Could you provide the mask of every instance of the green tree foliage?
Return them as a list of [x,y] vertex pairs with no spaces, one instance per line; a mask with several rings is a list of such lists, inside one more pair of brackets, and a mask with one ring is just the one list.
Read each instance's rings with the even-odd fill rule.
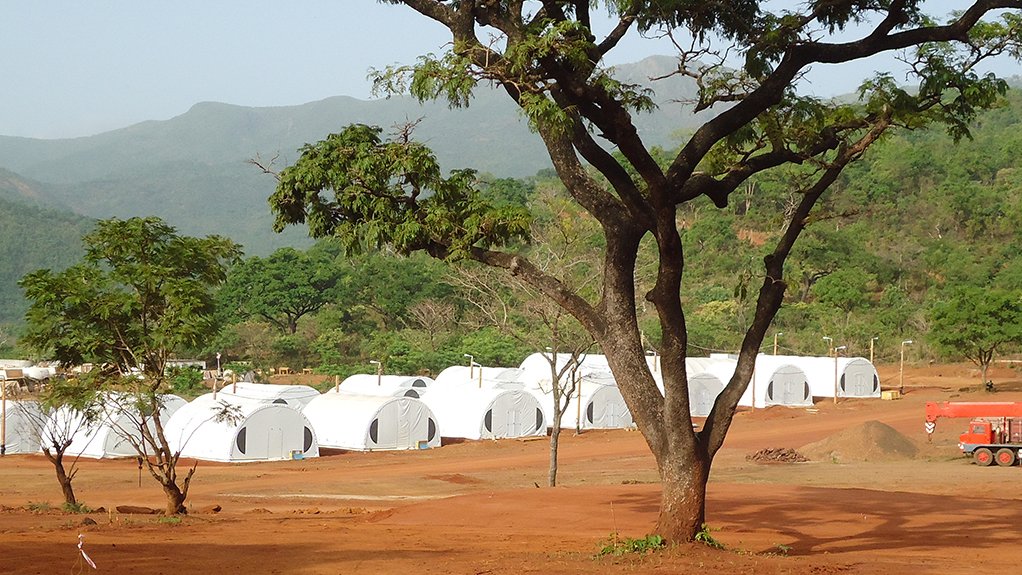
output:
[[[162,394],[168,390],[167,362],[174,354],[197,348],[216,332],[213,288],[225,281],[227,264],[240,257],[240,250],[232,241],[219,237],[196,238],[181,236],[158,217],[103,220],[83,239],[87,252],[81,262],[61,272],[41,270],[28,274],[19,281],[30,303],[24,340],[41,350],[48,350],[54,358],[66,364],[94,363],[108,376],[100,381],[129,395],[124,404],[138,420],[142,443],[136,446],[151,475],[161,484],[167,497],[167,514],[182,513],[194,466],[179,484],[176,467],[180,453],[172,451],[163,434],[159,413],[162,406]],[[142,373],[143,378],[123,377],[134,372]]]
[[269,201],[277,215],[274,227],[279,232],[289,223],[307,223],[312,237],[336,236],[352,251],[392,245],[400,254],[423,249],[436,257],[463,257],[471,247],[497,245],[514,238],[522,238],[527,234],[528,214],[518,206],[506,205],[499,207],[489,203],[472,187],[475,172],[461,169],[444,178],[434,156],[425,146],[409,139],[408,131],[392,141],[382,141],[378,127],[352,125],[320,142],[303,147],[298,161],[281,172],[277,189]]
[[298,322],[302,317],[315,312],[338,297],[336,291],[342,279],[343,270],[326,262],[316,260],[313,253],[300,251],[293,248],[281,248],[266,258],[252,257],[231,268],[227,282],[218,292],[218,304],[223,307],[225,312],[237,318],[244,319],[259,317],[276,327],[282,335],[294,335],[298,328]]
[[38,268],[64,269],[80,259],[84,252],[79,239],[95,224],[92,220],[69,213],[25,204],[0,197],[0,325],[13,324],[24,316],[27,304],[17,285],[17,279]]
[[[924,11],[922,2],[804,4],[792,10],[750,0],[721,11],[719,5],[677,0],[610,0],[606,2],[448,2],[437,0],[387,0],[411,8],[449,29],[452,41],[447,53],[421,58],[416,66],[389,69],[376,79],[381,89],[406,90],[421,100],[444,99],[453,107],[466,106],[478,81],[500,86],[541,136],[564,188],[598,223],[605,241],[596,297],[572,290],[555,270],[545,270],[510,242],[527,233],[519,218],[508,218],[474,202],[466,171],[454,172],[450,180],[435,177],[432,155],[402,137],[382,144],[373,130],[357,126],[303,150],[302,158],[283,175],[272,201],[277,228],[307,221],[313,236],[338,235],[350,244],[393,244],[401,253],[420,248],[437,257],[466,257],[509,271],[572,314],[604,350],[633,416],[656,459],[663,486],[658,532],[671,541],[694,539],[704,522],[705,490],[713,458],[722,445],[767,330],[785,298],[784,263],[825,193],[845,169],[892,128],[941,124],[955,141],[967,136],[977,111],[992,106],[1007,88],[1003,80],[976,72],[976,66],[993,53],[1019,53],[1019,5],[976,2],[941,22]],[[758,292],[739,280],[738,299],[754,303],[735,373],[701,429],[691,426],[685,367],[688,334],[682,289],[687,254],[678,219],[679,209],[704,196],[721,209],[756,176],[786,165],[802,166],[776,242],[766,255]],[[625,35],[634,34],[686,36],[677,70],[698,80],[695,111],[711,109],[718,114],[698,128],[668,162],[661,162],[643,142],[632,118],[656,106],[650,91],[618,80],[603,62]],[[819,64],[834,65],[907,49],[916,86],[907,91],[885,73],[864,81],[858,103],[826,102],[800,95],[792,88],[809,67]],[[655,311],[660,330],[664,395],[660,394],[646,364],[637,301],[642,297]],[[636,292],[640,245],[647,235],[656,247],[656,282],[641,296]],[[618,24],[600,38],[590,26],[590,11],[602,5],[618,18]],[[417,182],[439,187],[426,203]],[[722,54],[737,55],[743,66],[727,67]],[[606,150],[614,146],[623,161]],[[442,193],[453,183],[456,193]]]
[[931,327],[930,340],[939,349],[952,356],[964,355],[981,368],[981,381],[986,383],[988,369],[996,352],[1007,346],[1022,344],[1022,292],[1015,290],[1009,291],[968,286],[950,288],[933,303],[930,311]]

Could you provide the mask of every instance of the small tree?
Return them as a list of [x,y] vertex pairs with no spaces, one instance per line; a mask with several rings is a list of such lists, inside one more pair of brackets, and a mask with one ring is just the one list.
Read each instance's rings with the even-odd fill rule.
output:
[[[494,326],[530,348],[547,350],[543,355],[550,365],[550,388],[541,390],[549,394],[552,405],[548,485],[554,487],[557,483],[559,441],[562,428],[561,420],[573,397],[582,402],[578,392],[579,366],[584,355],[595,343],[575,319],[556,303],[545,298],[527,283],[487,267],[464,262],[454,268],[452,281],[461,287],[463,295],[475,309],[484,324]],[[593,258],[592,243],[599,235],[591,221],[556,190],[543,189],[533,197],[532,210],[539,215],[531,221],[530,234],[533,241],[528,249],[537,266],[550,273],[561,273],[564,283],[573,290],[584,292],[591,286],[601,263]],[[492,189],[484,195],[492,197]],[[581,420],[575,427],[580,430]]]
[[28,274],[20,282],[30,304],[26,317],[25,341],[68,365],[90,362],[107,367],[97,376],[105,388],[119,392],[118,409],[132,420],[136,429],[122,430],[122,435],[142,438],[134,443],[145,467],[162,487],[167,498],[166,514],[185,513],[184,503],[194,467],[180,480],[176,468],[180,453],[172,450],[163,432],[162,397],[168,390],[167,363],[173,354],[196,348],[217,332],[212,289],[224,282],[227,264],[240,257],[240,249],[230,240],[215,236],[200,239],[177,235],[175,230],[155,217],[100,221],[93,232],[85,236],[86,256],[82,262],[58,274],[44,269]]
[[69,381],[61,377],[53,377],[48,383],[35,402],[25,398],[17,403],[15,408],[25,422],[40,433],[40,445],[44,455],[53,465],[67,508],[77,507],[78,503],[72,484],[78,470],[77,463],[79,456],[75,454],[68,465],[64,456],[77,434],[87,432],[97,421],[100,415],[99,396],[94,388],[74,380]]
[[932,308],[930,314],[931,323],[930,338],[935,347],[949,356],[965,356],[981,369],[981,384],[988,381],[988,369],[997,350],[1008,345],[1022,343],[1022,293],[1011,291],[981,288],[969,286],[950,289]]
[[258,317],[270,323],[283,335],[294,335],[298,329],[298,321],[304,316],[314,313],[335,299],[334,290],[342,276],[342,270],[324,258],[315,258],[307,252],[303,252],[290,248],[280,248],[267,258],[252,257],[233,267],[225,284],[218,293],[218,299],[222,306],[240,318]]

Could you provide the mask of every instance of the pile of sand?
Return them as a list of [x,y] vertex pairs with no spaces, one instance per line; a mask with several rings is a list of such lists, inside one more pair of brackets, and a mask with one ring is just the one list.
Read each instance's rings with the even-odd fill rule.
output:
[[855,461],[890,461],[910,459],[914,458],[918,452],[918,448],[913,441],[886,424],[874,420],[866,422],[828,437],[820,441],[804,445],[799,451],[810,459],[816,461],[850,462]]
[[796,450],[789,448],[767,448],[746,456],[746,460],[762,463],[794,463],[807,461],[809,460]]

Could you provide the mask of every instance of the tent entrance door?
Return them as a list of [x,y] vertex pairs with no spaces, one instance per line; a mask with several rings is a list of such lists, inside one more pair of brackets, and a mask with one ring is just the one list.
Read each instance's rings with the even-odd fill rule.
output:
[[855,397],[866,397],[870,396],[873,390],[873,385],[872,378],[868,377],[866,373],[859,371],[857,371],[851,374],[851,384],[850,389],[846,390],[846,394]]
[[519,437],[523,435],[521,427],[520,414],[518,410],[514,408],[508,410],[506,420],[504,437]]
[[284,453],[283,431],[281,427],[270,427],[267,431],[266,457],[271,460],[276,459],[286,459],[285,455],[290,455]]
[[409,414],[411,402],[407,400],[401,400],[397,406],[397,415],[395,423],[396,427],[395,434],[395,447],[401,449],[409,449],[415,447],[412,437],[411,423]]

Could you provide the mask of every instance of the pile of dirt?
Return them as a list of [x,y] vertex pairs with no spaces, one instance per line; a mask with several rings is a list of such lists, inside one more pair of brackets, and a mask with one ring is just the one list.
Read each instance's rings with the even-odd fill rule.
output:
[[912,459],[918,454],[918,448],[913,441],[886,424],[873,420],[842,431],[817,442],[803,446],[800,450],[805,456],[815,461],[851,462],[874,461],[891,461]]
[[808,459],[796,450],[789,448],[766,448],[746,456],[747,460],[759,463],[795,463],[808,461]]

